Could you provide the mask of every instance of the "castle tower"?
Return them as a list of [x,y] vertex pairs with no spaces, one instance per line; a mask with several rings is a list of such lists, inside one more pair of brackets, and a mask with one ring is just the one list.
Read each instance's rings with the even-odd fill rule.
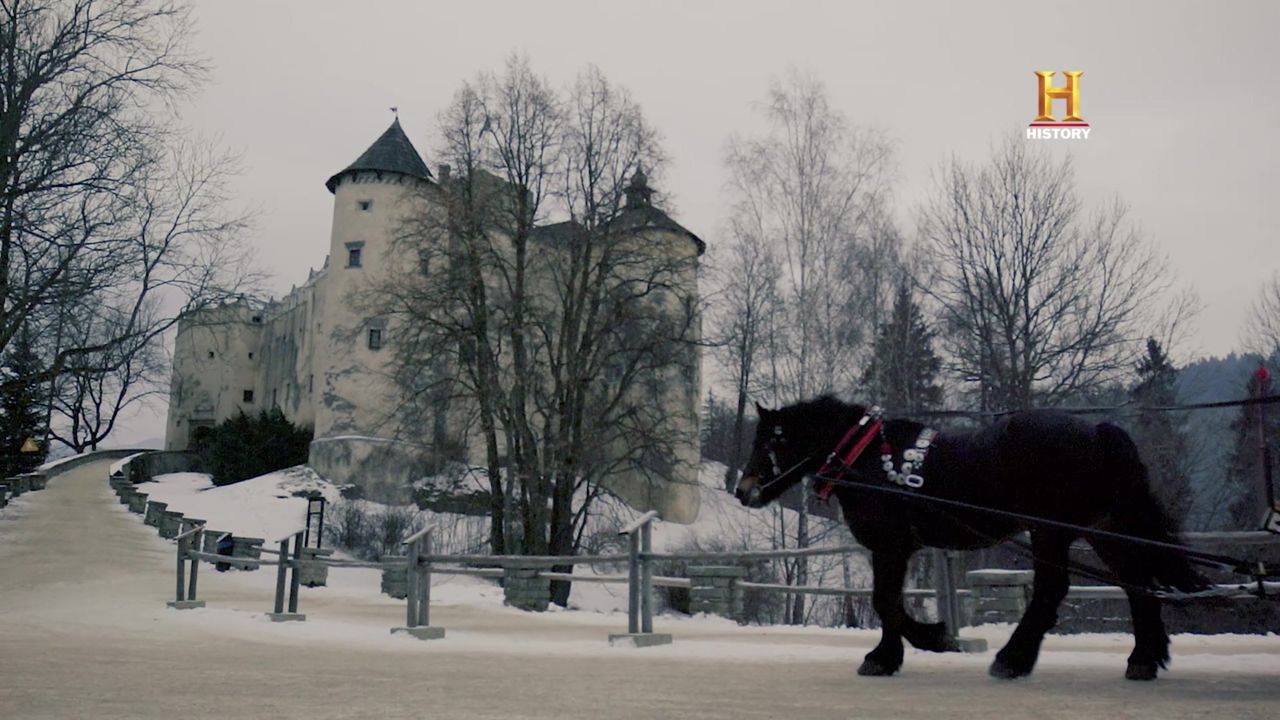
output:
[[409,208],[409,199],[425,185],[432,185],[430,172],[397,120],[354,162],[328,179],[325,185],[335,198],[322,313],[318,313],[315,437],[346,435],[391,438],[395,431],[393,413],[396,395],[389,376],[394,338],[383,318],[372,317],[361,306],[361,296],[382,278],[394,260],[391,247],[399,224]]
[[403,501],[409,479],[421,466],[415,440],[399,438],[397,413],[401,397],[393,377],[395,328],[364,305],[367,292],[381,281],[393,264],[407,260],[394,252],[394,240],[404,217],[413,210],[423,193],[437,189],[431,173],[397,120],[354,162],[328,179],[325,187],[335,196],[328,263],[316,303],[314,375],[314,435],[308,463],[333,483],[359,483],[368,497],[389,501]]

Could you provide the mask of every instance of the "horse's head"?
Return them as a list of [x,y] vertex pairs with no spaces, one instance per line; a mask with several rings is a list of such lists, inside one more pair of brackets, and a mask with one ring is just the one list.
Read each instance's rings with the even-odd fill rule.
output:
[[848,418],[861,418],[862,408],[845,404],[828,396],[775,410],[764,409],[757,403],[758,423],[750,457],[735,490],[735,495],[743,505],[754,508],[763,507],[800,481],[805,475],[816,472],[840,435],[847,428]]

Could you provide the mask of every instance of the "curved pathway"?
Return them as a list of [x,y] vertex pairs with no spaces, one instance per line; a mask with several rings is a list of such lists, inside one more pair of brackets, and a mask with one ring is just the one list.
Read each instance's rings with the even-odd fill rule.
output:
[[261,614],[271,605],[272,572],[214,574],[202,565],[201,594],[210,607],[185,613],[164,608],[173,591],[174,549],[117,503],[105,480],[109,459],[67,470],[0,513],[0,717],[7,718],[632,718],[819,718],[1160,717],[1271,717],[1280,699],[1280,638],[1238,640],[1253,654],[1238,655],[1241,645],[1226,641],[1175,640],[1175,669],[1156,683],[1136,684],[1121,680],[1128,644],[1105,639],[1050,638],[1036,675],[1028,681],[996,682],[985,675],[990,656],[933,656],[909,652],[905,672],[891,679],[859,678],[853,673],[870,637],[863,633],[778,632],[658,618],[659,629],[675,633],[676,645],[642,650],[606,647],[605,635],[619,630],[620,618],[579,613],[523,614],[508,610],[446,605],[433,607],[433,621],[448,628],[448,639],[429,643],[389,635],[386,629],[402,622],[402,604],[331,588],[302,591],[301,610],[309,614],[307,623],[270,624]]

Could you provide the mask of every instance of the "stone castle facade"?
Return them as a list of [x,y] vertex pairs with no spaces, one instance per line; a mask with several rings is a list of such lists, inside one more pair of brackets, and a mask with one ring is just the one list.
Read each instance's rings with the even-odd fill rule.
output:
[[[175,340],[165,449],[182,450],[198,447],[212,427],[242,411],[250,415],[276,406],[293,422],[314,427],[309,465],[332,482],[358,484],[371,496],[392,496],[421,474],[424,451],[417,428],[403,428],[397,412],[403,392],[392,379],[395,332],[383,319],[362,315],[351,298],[393,268],[417,260],[397,256],[392,241],[401,223],[409,195],[431,197],[449,179],[446,165],[433,175],[396,120],[355,162],[326,180],[334,201],[331,236],[324,265],[282,298],[265,304],[244,300],[183,317]],[[639,509],[658,509],[669,521],[690,522],[697,514],[698,421],[700,362],[694,351],[687,362],[664,375],[664,407],[678,441],[670,481],[658,484],[622,473],[606,482],[615,493]],[[696,264],[704,249],[703,242],[652,204],[643,174],[637,171],[619,220],[644,246],[687,255],[693,270],[682,277],[692,298],[697,296]],[[460,446],[471,449],[473,463],[482,460],[476,438],[466,438],[466,428],[456,422],[450,426]]]

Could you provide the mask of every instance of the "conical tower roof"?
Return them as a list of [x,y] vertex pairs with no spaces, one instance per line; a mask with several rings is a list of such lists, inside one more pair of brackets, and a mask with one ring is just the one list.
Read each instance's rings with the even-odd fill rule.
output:
[[334,192],[339,179],[345,174],[360,171],[373,171],[397,173],[420,179],[432,179],[431,172],[401,127],[397,117],[390,126],[369,148],[347,167],[329,178],[325,185],[330,192]]

